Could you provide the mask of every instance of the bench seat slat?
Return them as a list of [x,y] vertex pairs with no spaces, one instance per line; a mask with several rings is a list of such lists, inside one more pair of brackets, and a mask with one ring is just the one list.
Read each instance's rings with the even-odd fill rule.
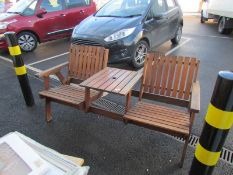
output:
[[156,127],[167,130],[169,132],[174,131],[174,132],[186,135],[190,134],[189,133],[189,128],[190,124],[189,115],[190,114],[185,111],[178,110],[168,107],[161,106],[144,102],[138,102],[136,106],[131,109],[125,114],[124,118],[130,121],[133,121],[142,123],[156,128]]
[[[48,90],[46,90],[39,92],[39,94],[43,99],[44,97],[48,98],[65,101],[65,102],[70,103],[74,105],[79,105],[79,104],[84,102],[85,90],[85,89],[79,86],[75,85],[64,85],[54,88],[52,88]],[[91,91],[91,98],[99,93],[96,91]]]

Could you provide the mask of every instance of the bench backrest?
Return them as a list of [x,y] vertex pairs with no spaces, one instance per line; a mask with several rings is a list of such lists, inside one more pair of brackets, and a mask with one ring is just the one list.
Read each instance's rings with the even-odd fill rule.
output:
[[94,74],[107,67],[108,57],[108,53],[109,51],[103,47],[90,46],[80,45],[71,45],[70,52],[69,60],[68,73],[68,78],[82,81],[88,78]]
[[144,92],[161,96],[171,97],[177,99],[184,100],[188,100],[190,99],[192,83],[196,81],[198,73],[199,63],[200,62],[198,59],[194,58],[170,56],[165,56],[161,54],[157,53],[151,53],[147,55],[145,63],[143,75],[143,82],[141,90]]

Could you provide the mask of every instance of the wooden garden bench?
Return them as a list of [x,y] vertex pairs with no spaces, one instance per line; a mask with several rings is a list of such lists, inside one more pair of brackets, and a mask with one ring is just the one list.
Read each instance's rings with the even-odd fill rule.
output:
[[[133,95],[139,95],[139,102],[124,115],[124,121],[152,129],[165,133],[184,138],[185,142],[181,159],[181,168],[183,165],[184,159],[192,126],[194,121],[195,113],[198,113],[200,109],[200,86],[197,80],[199,62],[196,58],[178,57],[167,57],[162,55],[149,53],[147,56],[144,67],[141,88],[139,94],[133,93]],[[154,100],[187,108],[184,110],[183,108],[179,109],[173,107],[169,105],[165,106],[154,102],[150,100]],[[144,98],[150,101],[143,100]]]
[[[85,89],[79,86],[79,82],[80,83],[101,70],[107,67],[108,57],[108,50],[102,47],[88,46],[75,45],[71,45],[70,52],[69,61],[60,65],[56,66],[52,68],[39,73],[39,77],[44,78],[44,84],[45,90],[39,92],[40,97],[45,99],[45,103],[46,119],[48,122],[52,120],[51,111],[51,101],[75,107],[79,109],[84,109]],[[49,85],[50,75],[54,75],[57,76],[61,83],[58,87],[50,88]],[[103,94],[96,91],[92,90],[90,93],[91,101],[100,98]],[[68,67],[68,73],[66,78],[62,75],[61,71],[64,67]]]

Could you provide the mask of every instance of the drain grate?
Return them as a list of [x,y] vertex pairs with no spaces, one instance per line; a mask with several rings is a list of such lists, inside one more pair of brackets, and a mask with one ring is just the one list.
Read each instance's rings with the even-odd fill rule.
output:
[[[233,151],[229,150],[230,149],[223,148],[220,156],[220,159],[229,164],[233,165]],[[191,135],[189,139],[189,146],[193,147],[194,148],[195,148],[199,141],[199,137],[194,135]],[[186,141],[182,138],[171,136],[172,137],[176,139],[178,141],[182,142]]]
[[93,103],[92,104],[92,105],[97,107],[100,108],[107,110],[111,112],[119,113],[120,114],[124,114],[125,109],[124,106],[118,104],[110,101],[106,99],[102,98],[101,98],[97,100]]
[[[93,105],[100,108],[108,110],[112,112],[121,113],[119,114],[124,114],[125,109],[124,106],[120,105],[116,103],[103,98],[99,99],[91,104]],[[223,148],[220,157],[220,159],[229,164],[233,165],[233,151],[229,150],[230,149]],[[189,146],[195,148],[199,141],[199,137],[194,135],[191,135],[189,139]],[[167,136],[171,137],[180,142],[185,142],[185,140],[183,138],[169,135]]]

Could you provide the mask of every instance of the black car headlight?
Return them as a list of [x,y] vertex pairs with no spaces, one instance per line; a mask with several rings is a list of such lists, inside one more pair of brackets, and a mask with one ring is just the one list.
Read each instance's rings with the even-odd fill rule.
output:
[[134,28],[123,29],[112,34],[104,39],[106,42],[109,42],[121,39],[127,37],[133,33],[135,31],[136,27],[132,27]]

